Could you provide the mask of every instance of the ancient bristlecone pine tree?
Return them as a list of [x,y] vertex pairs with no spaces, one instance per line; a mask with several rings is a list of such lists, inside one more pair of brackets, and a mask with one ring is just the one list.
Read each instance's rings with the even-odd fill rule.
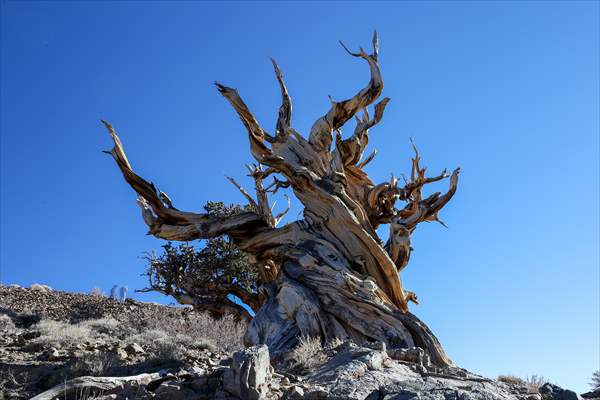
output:
[[[368,62],[371,77],[368,85],[351,98],[340,102],[332,100],[331,108],[314,123],[307,139],[291,127],[292,104],[279,67],[273,62],[282,97],[275,133],[271,134],[263,129],[235,89],[216,83],[219,92],[228,100],[247,130],[251,153],[258,163],[249,173],[255,179],[256,200],[231,178],[249,201],[253,211],[218,217],[211,213],[195,213],[177,210],[167,196],[133,171],[119,138],[110,124],[104,122],[114,142],[112,154],[126,181],[137,193],[137,199],[150,234],[166,240],[184,241],[228,235],[239,248],[250,254],[259,271],[261,287],[251,300],[256,313],[249,326],[245,339],[248,345],[266,342],[273,354],[293,348],[301,336],[320,337],[325,341],[334,338],[385,341],[391,346],[407,347],[418,346],[428,351],[433,363],[443,367],[452,364],[437,340],[425,325],[408,311],[408,301],[417,302],[415,294],[404,289],[398,274],[407,266],[411,251],[410,236],[418,224],[424,221],[438,221],[438,213],[456,192],[459,170],[426,178],[416,150],[410,177],[402,187],[395,178],[379,184],[373,183],[363,169],[374,157],[375,152],[363,159],[371,128],[380,121],[390,99],[384,98],[375,105],[371,117],[367,108],[382,94],[383,82],[378,63],[378,40],[375,32],[372,54],[368,54],[361,48],[358,53],[347,52]],[[282,187],[290,188],[304,207],[302,219],[277,228],[281,215],[273,217],[267,195]],[[422,196],[422,186],[449,177],[451,182],[445,194],[435,193],[427,197]],[[345,140],[338,130],[355,115],[357,120],[354,133]],[[384,244],[375,231],[382,224],[390,224],[390,239]],[[274,179],[269,185],[264,181],[270,177]],[[400,201],[405,207],[395,208]]]

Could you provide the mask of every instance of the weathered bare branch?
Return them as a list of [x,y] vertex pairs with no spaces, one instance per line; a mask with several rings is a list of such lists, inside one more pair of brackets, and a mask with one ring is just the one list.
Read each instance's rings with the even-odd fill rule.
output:
[[274,219],[275,221],[274,226],[277,226],[281,221],[285,215],[289,212],[291,206],[291,202],[289,196],[285,195],[284,196],[287,200],[287,205],[286,209],[275,216]]
[[288,134],[287,129],[291,126],[292,110],[292,103],[286,86],[281,72],[275,60],[272,57],[271,59],[275,72],[280,87],[282,98],[282,103],[280,107],[279,112],[278,118],[276,126],[276,133],[277,137],[285,138]]
[[425,199],[420,200],[420,192],[417,201],[415,198],[411,198],[408,205],[394,216],[390,222],[390,235],[388,241],[385,246],[386,250],[396,265],[399,272],[405,268],[409,261],[412,248],[410,245],[410,236],[420,222],[426,222],[435,221],[446,227],[445,223],[439,219],[438,214],[441,209],[452,198],[456,191],[460,169],[458,167],[451,175],[449,190],[443,196],[439,192],[431,195]]
[[329,150],[332,140],[332,132],[340,128],[361,109],[365,108],[376,100],[383,90],[383,81],[377,61],[378,53],[378,40],[377,33],[375,31],[373,41],[373,54],[369,55],[361,48],[360,53],[351,53],[342,42],[342,45],[351,56],[362,58],[368,62],[371,73],[371,78],[368,85],[351,98],[340,102],[333,102],[331,109],[322,117],[317,120],[312,126],[309,138],[309,142],[314,146],[317,151],[322,151]]
[[357,168],[363,169],[361,168],[363,168],[372,161],[377,154],[377,150],[375,149],[374,148],[373,152],[362,161],[357,164]]
[[174,208],[168,208],[163,202],[155,186],[138,175],[133,171],[125,153],[120,139],[112,126],[106,121],[101,122],[106,126],[115,146],[107,153],[112,155],[121,171],[127,183],[135,190],[138,195],[137,201],[142,210],[144,220],[150,227],[149,233],[157,237],[169,240],[187,241],[218,236],[227,233],[237,237],[241,233],[246,233],[265,226],[263,219],[257,214],[248,212],[221,219],[207,214],[200,214],[180,211]]
[[272,151],[264,144],[265,140],[273,142],[275,140],[261,127],[256,119],[242,99],[236,89],[225,86],[215,81],[215,84],[220,92],[229,102],[237,113],[240,119],[248,131],[252,155],[256,158],[258,162],[263,163],[268,165],[268,161],[272,158]]
[[254,199],[241,185],[237,183],[234,178],[229,177],[225,176],[242,194],[248,201],[251,206],[257,210],[260,208]]

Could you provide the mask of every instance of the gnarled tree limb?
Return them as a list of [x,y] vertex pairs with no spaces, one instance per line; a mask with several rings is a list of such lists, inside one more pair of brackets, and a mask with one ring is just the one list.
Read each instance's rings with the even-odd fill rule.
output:
[[[250,212],[242,213],[226,218],[219,218],[206,214],[200,214],[180,211],[174,208],[168,208],[160,198],[155,186],[138,175],[133,171],[125,153],[121,141],[113,128],[107,121],[102,121],[107,128],[115,145],[111,150],[105,152],[112,155],[121,171],[126,181],[138,193],[138,203],[142,207],[145,222],[149,224],[149,233],[157,237],[168,240],[190,241],[197,239],[215,237],[227,233],[233,237],[244,236],[253,231],[266,226],[264,219],[260,215]],[[150,218],[149,212],[153,213],[154,218]]]
[[353,53],[348,50],[342,42],[340,42],[346,51],[351,55],[366,60],[369,65],[371,73],[371,78],[368,85],[351,98],[340,102],[332,101],[331,109],[314,123],[309,136],[309,142],[315,147],[317,151],[328,151],[332,140],[332,132],[340,128],[360,110],[366,107],[376,100],[383,90],[383,81],[377,60],[378,58],[378,36],[376,31],[373,38],[373,53],[369,55],[361,48],[359,53]]

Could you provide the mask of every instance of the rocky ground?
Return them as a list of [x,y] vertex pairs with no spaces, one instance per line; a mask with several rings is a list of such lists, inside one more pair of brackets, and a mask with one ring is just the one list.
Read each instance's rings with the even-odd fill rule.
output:
[[[443,400],[578,400],[580,395],[551,384],[532,389],[521,382],[501,382],[476,375],[457,367],[440,370],[431,365],[421,349],[389,349],[382,343],[357,344],[339,341],[322,346],[318,341],[303,340],[301,345],[284,359],[271,360],[266,345],[243,349],[240,339],[244,327],[232,321],[215,321],[191,310],[130,301],[123,303],[97,296],[0,286],[0,399],[104,399],[165,399],[182,400],[205,399],[379,399],[392,400],[428,399]],[[586,398],[600,398],[600,392],[584,394]]]

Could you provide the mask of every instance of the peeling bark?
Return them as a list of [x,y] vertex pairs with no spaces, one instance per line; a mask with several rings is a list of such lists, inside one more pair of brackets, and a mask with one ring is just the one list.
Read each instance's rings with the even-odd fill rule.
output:
[[[370,69],[370,82],[352,98],[339,102],[332,101],[330,110],[315,122],[307,139],[292,128],[292,102],[278,65],[272,60],[282,97],[274,136],[263,129],[236,90],[217,83],[218,90],[233,107],[247,130],[251,153],[259,164],[248,168],[255,183],[255,198],[232,178],[228,178],[246,198],[254,211],[219,219],[209,215],[178,211],[169,198],[133,171],[115,131],[106,123],[115,145],[110,152],[121,170],[127,183],[136,191],[144,220],[150,227],[149,233],[160,238],[185,241],[227,234],[262,267],[261,295],[266,299],[249,326],[246,338],[248,344],[266,343],[274,354],[294,348],[300,336],[320,336],[324,341],[337,337],[358,340],[380,340],[399,347],[422,346],[438,366],[449,366],[451,362],[435,337],[424,324],[408,311],[408,301],[417,302],[417,295],[402,288],[399,272],[407,266],[410,255],[410,236],[420,222],[439,221],[438,213],[456,192],[459,171],[426,178],[416,146],[410,179],[401,187],[395,177],[380,184],[374,184],[362,168],[375,157],[375,152],[363,160],[369,137],[369,130],[381,121],[390,98],[385,98],[375,105],[372,119],[367,108],[382,94],[383,82],[378,62],[378,37],[374,33],[372,54],[368,54],[362,49],[354,54],[342,44],[348,53],[367,62]],[[274,216],[267,194],[289,187],[304,207],[302,219],[281,227],[276,226],[284,214]],[[426,185],[450,177],[450,188],[445,194],[437,193],[423,199],[421,190]],[[354,116],[358,122],[352,136],[344,139],[338,129]],[[390,224],[390,238],[385,246],[375,231],[380,224]],[[398,201],[407,203],[401,208],[395,207]],[[333,150],[333,131],[337,135]],[[273,178],[272,184],[265,183],[267,178]]]

